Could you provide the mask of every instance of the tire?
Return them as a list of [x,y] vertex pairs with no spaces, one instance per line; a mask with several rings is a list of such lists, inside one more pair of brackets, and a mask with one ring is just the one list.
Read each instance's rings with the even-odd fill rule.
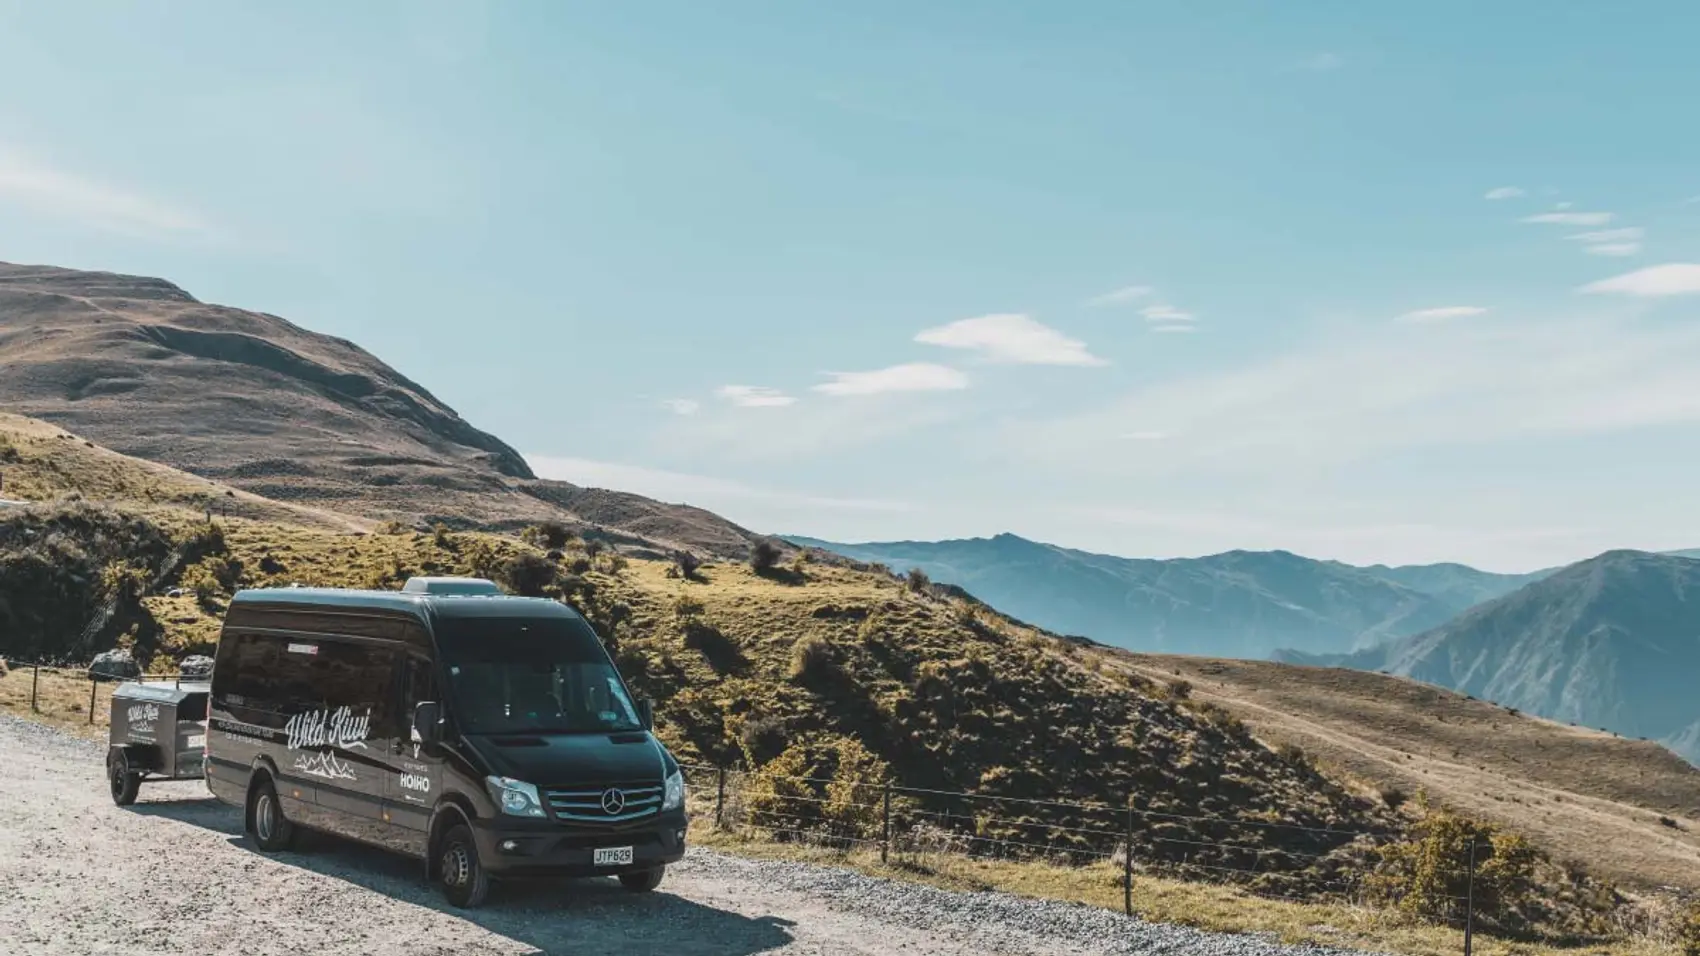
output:
[[273,853],[288,850],[293,846],[297,828],[285,817],[272,780],[266,777],[251,792],[249,811],[251,833],[258,848],[264,852]]
[[122,750],[116,750],[108,756],[108,772],[111,795],[117,806],[128,806],[133,804],[137,798],[142,775],[131,770],[127,753]]
[[457,824],[447,831],[437,846],[438,874],[444,897],[450,904],[458,908],[469,909],[479,907],[487,900],[490,888],[490,878],[478,855],[477,847],[470,830],[465,824]]
[[658,865],[652,869],[618,874],[618,878],[622,886],[628,891],[635,893],[646,893],[655,890],[662,882],[665,872],[665,865]]

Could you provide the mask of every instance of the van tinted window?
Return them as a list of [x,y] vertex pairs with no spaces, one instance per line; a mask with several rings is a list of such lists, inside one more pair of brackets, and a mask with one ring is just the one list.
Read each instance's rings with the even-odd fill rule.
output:
[[348,707],[357,714],[370,713],[373,733],[390,732],[394,716],[390,703],[396,654],[393,649],[320,638],[295,638],[239,634],[226,636],[220,646],[215,693],[222,705],[257,716],[254,712],[287,715]]

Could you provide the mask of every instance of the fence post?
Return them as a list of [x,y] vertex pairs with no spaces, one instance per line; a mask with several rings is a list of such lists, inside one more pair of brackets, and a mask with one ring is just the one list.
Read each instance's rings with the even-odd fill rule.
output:
[[31,692],[31,706],[32,712],[39,712],[38,699],[38,690],[40,670],[40,664],[37,660],[33,665]]
[[96,700],[96,693],[98,686],[98,680],[91,676],[90,680],[91,686],[89,707],[88,710],[88,723],[93,725]]
[[881,858],[882,864],[887,864],[891,839],[891,786],[888,781],[883,788],[882,835]]
[[1466,920],[1464,943],[1464,950],[1465,956],[1472,956],[1473,948],[1473,887],[1476,868],[1477,837],[1472,835],[1470,843],[1468,867],[1467,871]]
[[723,810],[725,794],[726,772],[724,767],[717,767],[717,792],[715,808],[715,825],[717,830],[723,828]]
[[1133,801],[1130,796],[1126,817],[1124,852],[1124,911],[1126,916],[1130,917],[1134,916],[1131,900],[1132,857],[1132,846],[1134,823],[1134,810]]

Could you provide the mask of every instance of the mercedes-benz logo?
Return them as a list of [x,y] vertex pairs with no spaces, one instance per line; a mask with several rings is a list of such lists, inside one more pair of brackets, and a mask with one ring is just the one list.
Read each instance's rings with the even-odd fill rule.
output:
[[600,801],[602,809],[609,815],[614,815],[619,813],[624,809],[626,801],[624,793],[619,788],[610,788],[603,793]]

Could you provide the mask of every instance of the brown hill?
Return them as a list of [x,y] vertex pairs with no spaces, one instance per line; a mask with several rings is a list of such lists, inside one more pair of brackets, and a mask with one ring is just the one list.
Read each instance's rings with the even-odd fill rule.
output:
[[159,279],[0,263],[0,408],[57,424],[117,451],[173,467],[271,499],[408,524],[513,529],[548,519],[603,528],[635,544],[681,545],[714,555],[741,556],[752,534],[708,512],[619,493],[536,479],[520,454],[492,435],[475,428],[425,389],[350,342],[308,331],[276,316],[199,302],[181,288]]
[[1525,834],[1558,858],[1584,860],[1600,874],[1641,885],[1673,885],[1700,890],[1700,770],[1659,745],[1541,719],[1427,684],[1369,672],[1265,662],[1106,652],[1112,659],[1146,678],[1189,681],[1192,696],[1232,710],[1266,742],[1300,746],[1325,765],[1375,787],[1414,795],[1423,790],[1440,803],[1493,820]]

